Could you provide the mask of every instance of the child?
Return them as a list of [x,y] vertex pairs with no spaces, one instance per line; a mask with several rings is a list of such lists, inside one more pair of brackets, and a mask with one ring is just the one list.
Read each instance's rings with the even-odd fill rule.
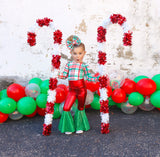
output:
[[[66,44],[70,51],[73,60],[67,63],[64,70],[62,74],[59,74],[59,78],[64,79],[68,77],[69,83],[69,91],[68,95],[64,104],[63,110],[59,125],[59,130],[63,133],[68,134],[72,134],[72,132],[81,133],[90,129],[89,123],[87,118],[85,112],[84,106],[87,92],[85,85],[84,78],[85,77],[90,81],[98,81],[98,77],[92,77],[89,70],[88,65],[83,62],[83,58],[86,53],[85,48],[85,46],[76,35],[72,35],[66,39]],[[71,115],[70,110],[76,99],[78,99],[78,109],[74,117],[74,122]]]

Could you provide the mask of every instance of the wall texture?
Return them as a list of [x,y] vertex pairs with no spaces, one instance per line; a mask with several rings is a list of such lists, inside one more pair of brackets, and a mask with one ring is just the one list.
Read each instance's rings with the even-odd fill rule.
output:
[[123,72],[124,76],[132,79],[136,76],[141,75],[146,75],[150,77],[156,74],[160,73],[160,4],[160,0],[116,0],[114,3],[113,0],[66,0],[68,1],[60,0],[0,0],[0,75],[10,77],[19,77],[27,80],[33,77],[39,77],[43,79],[48,79],[50,75],[51,55],[53,48],[52,30],[45,27],[36,30],[37,36],[37,45],[34,47],[29,47],[26,41],[27,39],[27,32],[31,26],[35,23],[36,19],[47,17],[53,19],[56,25],[63,33],[62,56],[62,70],[70,56],[70,54],[65,45],[65,40],[69,35],[74,34],[78,35],[85,44],[87,51],[84,61],[88,63],[93,71],[96,72],[97,68],[97,27],[107,18],[114,13],[119,13],[126,17],[131,30],[133,31],[133,46],[130,48],[123,46],[122,40],[123,32],[121,27],[116,24],[107,28],[107,37],[106,50],[108,57],[108,63],[106,67],[107,72],[119,69]]

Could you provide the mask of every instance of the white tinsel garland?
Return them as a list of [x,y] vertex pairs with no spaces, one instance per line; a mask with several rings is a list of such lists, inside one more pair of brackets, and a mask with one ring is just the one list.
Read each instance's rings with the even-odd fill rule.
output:
[[104,100],[105,101],[108,99],[107,90],[106,88],[101,88],[103,89],[99,89],[100,93],[100,101]]
[[49,25],[50,29],[51,27],[54,32],[55,30],[54,22],[50,22]]
[[100,114],[101,118],[101,123],[105,123],[105,124],[109,123],[109,113],[105,113],[101,112]]
[[112,24],[112,23],[109,17],[103,21],[102,26],[105,28],[111,24]]
[[48,93],[47,102],[54,103],[54,102],[56,98],[56,90],[50,90],[49,88]]
[[127,22],[125,22],[122,24],[122,28],[124,33],[128,33],[129,29],[130,30],[128,25]]
[[52,124],[53,114],[46,114],[45,117],[44,122],[47,126],[48,125]]
[[58,69],[54,69],[54,70],[50,75],[51,78],[58,78],[58,75],[60,70]]

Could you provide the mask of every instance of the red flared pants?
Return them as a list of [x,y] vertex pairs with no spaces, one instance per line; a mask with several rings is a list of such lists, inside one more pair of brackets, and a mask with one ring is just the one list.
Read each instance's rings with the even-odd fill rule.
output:
[[70,81],[69,82],[69,92],[66,99],[63,109],[65,111],[70,111],[76,99],[78,99],[78,108],[79,110],[83,110],[84,108],[85,101],[87,93],[87,91],[85,85],[84,79],[80,79],[82,80]]

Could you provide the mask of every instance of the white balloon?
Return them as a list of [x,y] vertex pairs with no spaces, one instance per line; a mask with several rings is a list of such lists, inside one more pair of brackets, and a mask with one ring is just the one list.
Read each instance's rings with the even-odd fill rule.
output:
[[13,120],[18,120],[22,118],[24,116],[16,110],[17,111],[12,112],[14,113],[9,114],[9,118]]
[[[74,116],[75,113],[77,109],[77,106],[76,101],[71,108],[71,110],[70,111],[72,116]],[[65,101],[63,102],[59,105],[59,112],[62,114]]]
[[92,91],[91,93],[91,91],[87,89],[87,94],[85,102],[85,105],[87,105],[91,104],[94,98],[94,95]]
[[40,94],[40,88],[37,84],[33,83],[31,83],[27,85],[25,89],[25,91],[26,95],[30,97],[35,98]]
[[127,102],[121,104],[121,111],[127,114],[132,114],[137,110],[137,106],[132,106],[134,105],[129,104],[128,100]]
[[150,102],[150,98],[149,97],[145,97],[144,103],[138,106],[141,110],[146,111],[150,111],[154,109],[155,108]]
[[108,74],[109,76],[110,82],[110,86],[111,84],[112,89],[116,89],[121,87],[123,85],[124,81],[124,74],[119,70],[114,70]]

